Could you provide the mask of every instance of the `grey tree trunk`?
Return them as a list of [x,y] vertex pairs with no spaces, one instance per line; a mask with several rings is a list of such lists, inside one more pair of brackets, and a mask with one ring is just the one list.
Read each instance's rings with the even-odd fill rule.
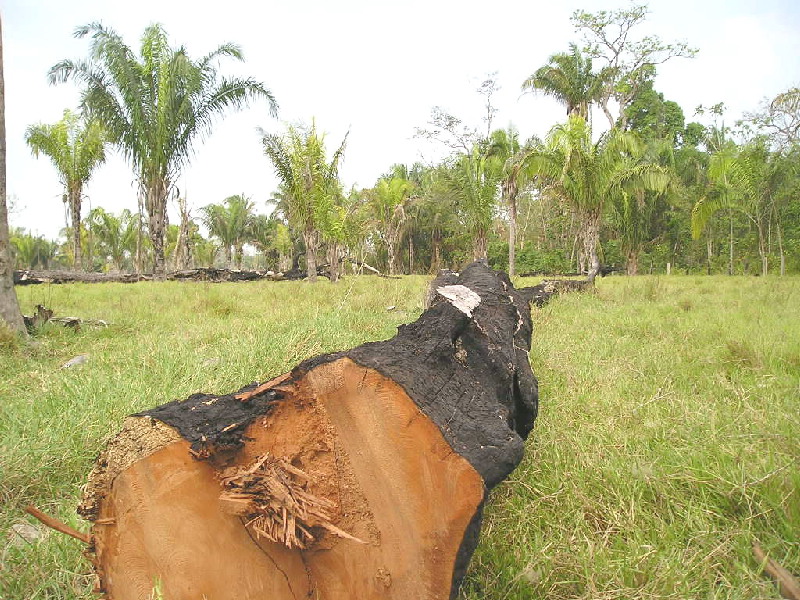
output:
[[317,263],[318,235],[317,231],[312,229],[306,229],[303,234],[304,242],[306,246],[306,255],[307,277],[310,282],[315,282],[317,277]]
[[13,283],[13,266],[10,250],[10,239],[6,198],[6,140],[3,62],[2,27],[2,17],[0,17],[0,318],[8,325],[11,330],[16,331],[23,335],[27,335]]
[[395,234],[393,231],[389,231],[387,236],[386,245],[387,243],[388,266],[388,274],[391,276],[395,275],[395,262],[396,246]]
[[81,220],[80,216],[81,206],[81,191],[80,187],[70,185],[68,191],[71,224],[73,237],[73,268],[78,271],[84,270],[82,262],[81,233]]
[[146,204],[149,219],[148,223],[150,236],[153,247],[154,261],[154,280],[164,280],[166,271],[165,264],[165,250],[164,246],[166,223],[166,204],[169,185],[167,181],[151,182],[147,191]]
[[339,246],[337,242],[329,242],[327,261],[329,265],[330,279],[331,283],[337,283],[339,276]]
[[586,216],[584,236],[584,254],[588,263],[588,269],[587,280],[593,282],[600,269],[600,264],[597,249],[599,238],[599,232],[600,218],[599,214],[590,214]]
[[728,274],[732,276],[734,272],[733,262],[734,260],[734,252],[733,211],[730,211],[730,221],[729,244],[729,259]]
[[508,274],[511,279],[516,275],[516,267],[515,263],[516,249],[517,213],[517,190],[516,181],[512,180],[505,183],[506,193],[509,210],[509,243],[508,266]]
[[474,260],[483,260],[487,259],[487,251],[488,247],[487,238],[487,233],[485,229],[480,229],[476,232],[475,237],[473,255]]

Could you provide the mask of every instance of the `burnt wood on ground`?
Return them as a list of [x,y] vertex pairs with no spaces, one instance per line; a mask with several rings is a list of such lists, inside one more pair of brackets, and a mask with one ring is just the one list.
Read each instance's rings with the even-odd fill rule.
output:
[[518,465],[538,411],[538,390],[528,358],[532,329],[527,292],[514,289],[506,274],[494,272],[480,262],[459,273],[438,277],[431,306],[413,323],[399,327],[395,338],[305,360],[290,372],[228,395],[198,394],[131,416],[95,462],[79,512],[92,523],[90,549],[100,592],[115,600],[138,599],[153,594],[154,581],[170,600],[285,598],[448,600],[455,597],[478,538],[485,495]]

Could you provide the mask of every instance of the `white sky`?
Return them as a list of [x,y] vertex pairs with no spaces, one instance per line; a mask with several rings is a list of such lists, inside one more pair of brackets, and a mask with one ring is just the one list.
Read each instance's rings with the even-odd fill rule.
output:
[[[514,123],[523,138],[545,134],[552,125],[564,118],[563,109],[550,99],[519,94],[520,83],[554,53],[567,50],[569,41],[579,41],[568,20],[575,8],[593,11],[628,6],[623,1],[439,0],[393,2],[377,0],[263,0],[259,3],[229,0],[212,9],[182,0],[0,0],[3,20],[8,160],[8,194],[15,207],[10,217],[11,224],[54,239],[64,224],[62,192],[54,169],[47,158],[34,159],[24,141],[24,130],[29,124],[57,122],[65,108],[77,108],[78,91],[72,83],[49,87],[45,76],[50,67],[63,58],[85,58],[89,41],[73,39],[74,27],[97,20],[118,31],[135,50],[146,25],[162,22],[174,46],[183,44],[195,58],[230,40],[243,47],[246,63],[223,62],[221,71],[260,79],[273,91],[281,107],[278,121],[268,116],[265,104],[225,117],[206,141],[197,144],[195,158],[178,183],[197,217],[200,207],[240,192],[252,197],[260,213],[277,186],[269,163],[262,153],[256,127],[279,133],[285,122],[316,120],[319,129],[328,133],[328,149],[336,147],[349,128],[350,135],[341,174],[345,186],[369,187],[392,163],[438,159],[443,150],[414,137],[415,127],[425,126],[433,106],[439,106],[477,126],[481,124],[483,98],[474,91],[487,74],[497,71],[501,90],[496,97],[495,128]],[[727,103],[729,121],[800,81],[800,0],[651,0],[648,20],[641,33],[656,33],[665,41],[682,40],[701,50],[695,60],[676,59],[660,67],[655,88],[682,106],[689,121],[697,104]],[[130,168],[115,153],[96,173],[85,192],[84,215],[92,204],[116,213],[125,208],[136,209],[136,193]]]

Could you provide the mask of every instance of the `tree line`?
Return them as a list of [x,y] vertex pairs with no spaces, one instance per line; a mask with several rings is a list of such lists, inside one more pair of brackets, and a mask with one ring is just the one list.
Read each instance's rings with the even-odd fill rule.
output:
[[[192,59],[183,47],[173,48],[160,25],[146,29],[138,55],[112,30],[95,23],[78,29],[75,35],[91,38],[88,59],[60,61],[48,73],[53,84],[73,80],[81,86],[81,113],[66,111],[58,124],[29,126],[25,137],[34,154],[49,156],[60,175],[69,216],[61,245],[16,229],[11,238],[17,266],[154,271],[218,264],[237,268],[304,269],[312,281],[324,263],[334,281],[349,263],[369,263],[388,273],[428,273],[481,257],[510,273],[580,272],[593,279],[603,267],[631,273],[671,270],[765,274],[800,270],[799,142],[800,89],[792,87],[734,123],[726,125],[724,104],[696,108],[693,122],[655,87],[658,66],[669,60],[692,58],[695,49],[637,33],[648,12],[645,4],[619,10],[574,13],[571,20],[580,38],[520,82],[521,91],[553,98],[565,106],[565,122],[555,124],[544,138],[523,139],[515,127],[493,128],[498,81],[490,75],[478,89],[486,113],[482,124],[470,124],[436,106],[417,137],[448,149],[447,157],[435,164],[391,165],[370,189],[345,188],[338,171],[347,147],[347,137],[330,149],[315,122],[287,126],[281,135],[260,131],[265,161],[272,166],[280,184],[263,213],[242,193],[201,208],[194,217],[175,185],[196,143],[209,133],[213,119],[255,101],[265,101],[276,115],[276,100],[264,85],[251,79],[224,78],[217,69],[221,59],[243,59],[239,47],[226,43],[200,59]],[[98,207],[81,219],[82,189],[111,145],[121,150],[132,166],[139,191],[139,208],[113,215]],[[168,224],[167,205],[172,200],[179,210],[180,224]],[[593,123],[594,114],[602,114],[607,122]]]

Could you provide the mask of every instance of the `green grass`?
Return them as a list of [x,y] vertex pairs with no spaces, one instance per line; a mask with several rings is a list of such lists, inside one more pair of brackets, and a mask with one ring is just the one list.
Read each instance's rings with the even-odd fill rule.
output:
[[[775,585],[762,575],[750,549],[756,539],[779,563],[800,574],[800,279],[669,277],[609,278],[598,282],[597,294],[563,296],[533,314],[535,328],[531,361],[540,382],[541,410],[523,465],[491,494],[481,541],[461,594],[462,600],[557,598],[779,598]],[[31,521],[21,511],[29,502],[78,528],[86,528],[75,514],[81,486],[104,439],[118,430],[124,415],[199,391],[222,393],[285,371],[309,356],[392,336],[397,325],[414,319],[421,312],[426,277],[391,280],[363,277],[331,285],[288,282],[235,284],[162,283],[43,286],[17,288],[25,312],[42,302],[60,314],[107,320],[109,328],[84,327],[78,332],[47,325],[28,346],[0,335],[0,600],[94,598],[80,543],[54,532],[28,544],[11,532],[12,525]],[[60,368],[70,357],[86,353],[90,361],[70,369]]]

